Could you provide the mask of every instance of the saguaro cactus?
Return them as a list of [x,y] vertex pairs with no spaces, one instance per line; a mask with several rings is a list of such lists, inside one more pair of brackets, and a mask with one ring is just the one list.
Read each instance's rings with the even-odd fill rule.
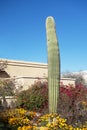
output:
[[49,16],[51,17],[47,17],[46,22],[46,27],[47,43],[48,59],[48,86],[49,90],[48,88],[49,92],[48,90],[49,94],[48,92],[49,98],[49,113],[57,113],[57,107],[59,94],[60,80],[60,56],[58,44],[56,33],[55,26],[55,21],[54,21],[53,17]]

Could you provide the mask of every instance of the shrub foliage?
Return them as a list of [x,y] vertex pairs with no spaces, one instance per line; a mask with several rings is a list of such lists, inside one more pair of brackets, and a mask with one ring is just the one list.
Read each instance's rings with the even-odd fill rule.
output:
[[17,102],[18,106],[20,106],[27,109],[35,111],[42,112],[43,110],[48,108],[48,87],[46,86],[48,86],[46,81],[44,82],[42,82],[39,80],[37,81],[27,90],[22,91],[18,94],[17,98]]
[[[84,124],[87,118],[87,88],[85,87],[81,84],[75,86],[75,87],[71,85],[66,86],[62,84],[60,88],[60,97],[58,103],[58,114],[64,118],[66,118],[69,124],[75,125],[78,124]],[[36,111],[40,112],[44,114],[44,113],[48,113],[48,83],[46,81],[42,82],[43,81],[39,80],[35,82],[28,90],[22,91],[18,94],[17,101],[18,108],[19,107],[23,107],[30,110],[35,111]]]

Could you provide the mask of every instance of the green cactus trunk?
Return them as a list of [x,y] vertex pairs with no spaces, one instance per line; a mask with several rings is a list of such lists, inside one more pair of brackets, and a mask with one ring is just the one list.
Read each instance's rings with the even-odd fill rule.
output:
[[48,59],[48,88],[49,92],[48,90],[49,100],[49,113],[57,113],[58,101],[59,95],[60,79],[60,56],[58,44],[56,33],[55,26],[55,22],[53,18],[54,17],[47,17],[46,22],[46,29],[47,39],[47,43]]

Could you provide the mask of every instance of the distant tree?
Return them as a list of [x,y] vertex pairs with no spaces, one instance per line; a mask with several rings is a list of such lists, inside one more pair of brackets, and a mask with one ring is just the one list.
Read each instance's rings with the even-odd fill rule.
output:
[[13,96],[15,93],[15,88],[16,90],[14,80],[10,79],[0,79],[0,96],[4,97],[5,96]]
[[63,78],[72,78],[76,79],[75,82],[75,84],[81,84],[85,85],[85,81],[82,74],[80,72],[76,73],[70,72],[64,72],[62,75]]
[[0,60],[0,71],[3,71],[6,67],[7,69],[7,61],[5,60],[6,61]]
[[0,78],[0,96],[2,99],[2,105],[3,109],[5,109],[9,106],[6,104],[8,104],[6,100],[6,96],[14,96],[15,94],[15,87],[14,80],[10,79],[6,79],[2,78],[1,80]]
[[20,92],[18,91],[22,89],[21,88],[19,85],[18,88],[16,88],[17,82],[15,82],[15,78],[10,78],[10,76],[5,70],[6,67],[7,69],[7,61],[0,60],[0,97],[2,97],[4,108],[7,108],[6,96],[14,96],[18,94],[16,93]]
[[9,96],[14,95],[15,86],[14,81],[15,80],[8,78],[7,80],[6,77],[3,77],[6,75],[2,76],[2,72],[5,72],[5,68],[7,68],[7,61],[5,60],[0,60],[0,72],[1,76],[0,83],[0,96],[4,97],[5,96]]

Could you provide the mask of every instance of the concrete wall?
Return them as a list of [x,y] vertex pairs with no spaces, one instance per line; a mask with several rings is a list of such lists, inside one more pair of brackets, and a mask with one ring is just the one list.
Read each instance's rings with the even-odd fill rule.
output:
[[[19,85],[17,84],[24,86],[24,90],[25,89],[29,88],[27,87],[34,83],[34,81],[38,79],[38,78],[43,79],[43,80],[47,78],[48,77],[47,73],[48,75],[48,65],[43,63],[30,62],[20,61],[12,60],[0,59],[3,61],[7,61],[7,68],[4,70],[8,73],[11,78],[15,78],[16,79],[15,82],[16,80],[16,85]],[[61,82],[64,82],[62,83],[66,85],[69,84],[75,84],[75,79],[65,78],[61,79]]]
[[44,77],[46,75],[47,77],[47,64],[38,63],[34,62],[30,62],[20,61],[7,60],[7,65],[6,72],[12,77],[16,76],[17,77]]

